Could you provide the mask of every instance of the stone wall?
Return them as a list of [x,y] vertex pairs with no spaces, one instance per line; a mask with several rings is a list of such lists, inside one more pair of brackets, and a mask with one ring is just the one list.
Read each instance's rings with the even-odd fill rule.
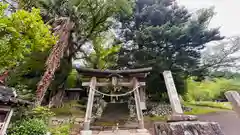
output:
[[[147,108],[147,109],[143,111],[143,115],[146,116],[160,116],[171,115],[172,113],[172,109],[170,104],[163,103],[151,102],[146,102]],[[128,102],[128,106],[130,113],[130,119],[135,119],[136,117],[136,110],[135,101],[133,97],[132,97],[130,98],[129,98]],[[183,111],[188,112],[186,111],[191,111],[192,109],[193,108],[187,107],[186,107],[183,105],[182,104]]]
[[175,122],[165,123],[161,122],[157,123],[154,124],[155,135],[224,135],[224,133],[222,132],[220,127],[218,123],[214,122],[209,122],[191,121],[182,121],[180,122]]
[[[142,113],[146,116],[161,116],[168,115],[172,114],[172,109],[170,104],[162,103],[151,102],[147,102],[147,110],[143,112],[145,113]],[[182,105],[183,110],[186,111],[191,111],[192,109],[188,107],[186,107]]]
[[54,126],[68,124],[73,124],[82,126],[84,119],[85,118],[81,118],[75,117],[76,118],[70,117],[52,117],[51,119],[50,117],[49,125]]
[[[96,97],[94,97],[93,107],[92,114],[93,119],[95,119],[101,118],[103,111],[107,104],[107,102],[103,99],[101,98],[103,97],[98,96]],[[95,120],[91,120],[93,121]]]
[[135,120],[136,118],[136,107],[134,98],[132,96],[130,97],[129,98],[128,102],[129,116],[129,120]]

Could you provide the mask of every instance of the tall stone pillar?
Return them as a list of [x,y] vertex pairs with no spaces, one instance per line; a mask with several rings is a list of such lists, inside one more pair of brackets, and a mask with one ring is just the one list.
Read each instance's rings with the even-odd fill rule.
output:
[[225,94],[225,95],[228,100],[229,101],[230,101],[233,107],[233,109],[238,115],[240,118],[240,96],[238,92],[236,91],[227,91]]
[[173,114],[168,117],[167,122],[156,122],[154,125],[155,134],[158,135],[224,135],[218,123],[214,122],[202,122],[198,121],[196,116],[192,115],[184,115],[183,112],[179,98],[175,86],[172,76],[171,71],[164,71],[163,74],[169,98],[173,112]]
[[183,112],[179,98],[174,82],[171,71],[164,71],[163,74],[165,82],[166,88],[167,88],[167,92],[169,97],[170,102],[173,113],[174,114],[183,114]]
[[133,89],[137,89],[134,91],[135,105],[136,103],[137,118],[139,123],[139,127],[140,129],[144,129],[144,122],[143,115],[140,105],[140,99],[139,88],[138,90],[139,83],[137,79],[138,78],[133,78]]
[[94,98],[95,92],[94,88],[95,90],[96,88],[96,77],[92,77],[90,82],[90,86],[88,87],[90,87],[88,97],[87,107],[84,121],[84,129],[85,130],[81,131],[81,135],[91,135],[92,133],[92,131],[90,129],[90,124],[92,117],[92,110]]

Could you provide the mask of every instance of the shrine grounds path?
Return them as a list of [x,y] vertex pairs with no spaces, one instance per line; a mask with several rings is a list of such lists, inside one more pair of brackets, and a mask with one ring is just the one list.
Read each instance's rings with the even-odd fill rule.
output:
[[208,121],[217,122],[221,125],[220,126],[225,134],[226,135],[240,135],[240,117],[238,117],[236,113],[232,111],[218,111],[220,112],[211,113],[203,115],[198,115],[200,121]]

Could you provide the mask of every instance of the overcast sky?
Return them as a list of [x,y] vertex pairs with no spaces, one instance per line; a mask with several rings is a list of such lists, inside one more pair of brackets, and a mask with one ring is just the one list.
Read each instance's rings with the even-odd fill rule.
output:
[[193,11],[198,9],[201,8],[207,8],[212,6],[216,7],[215,8],[216,15],[213,18],[211,22],[209,27],[221,27],[220,30],[222,35],[225,36],[229,37],[232,36],[236,36],[240,35],[240,0],[177,0],[179,4],[186,6],[188,9]]
[[[210,27],[220,27],[220,31],[223,36],[231,37],[234,36],[240,36],[240,0],[177,0],[180,5],[184,5],[186,7],[191,11],[197,10],[201,8],[215,7],[215,10],[216,14],[213,18],[209,26]],[[240,56],[240,52],[236,52],[235,54],[234,52],[234,56]],[[237,69],[233,68],[229,69],[228,67],[228,70],[237,71]],[[212,46],[207,46],[210,47]],[[239,63],[240,63],[240,62],[236,62]]]

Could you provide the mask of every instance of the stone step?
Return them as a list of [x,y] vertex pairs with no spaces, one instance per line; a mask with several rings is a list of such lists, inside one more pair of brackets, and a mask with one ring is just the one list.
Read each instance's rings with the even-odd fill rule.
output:
[[121,130],[117,131],[114,131],[116,132],[110,131],[103,131],[98,134],[99,135],[131,135],[131,133],[127,130]]
[[147,130],[145,131],[129,130],[124,130],[112,131],[108,130],[110,131],[105,131],[95,132],[94,131],[92,135],[151,135]]

